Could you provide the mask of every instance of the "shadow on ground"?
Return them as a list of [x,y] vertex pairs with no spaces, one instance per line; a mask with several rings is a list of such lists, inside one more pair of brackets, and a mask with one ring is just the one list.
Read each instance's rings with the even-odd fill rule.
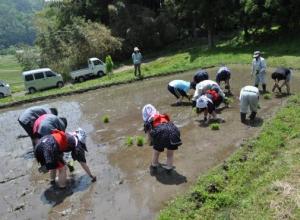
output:
[[165,185],[179,185],[187,182],[187,178],[184,176],[180,174],[174,169],[170,171],[168,171],[165,169],[161,167],[155,169],[151,169],[150,167],[150,175],[156,177],[157,181]]
[[89,179],[85,174],[84,176],[82,176],[76,180],[74,178],[70,179],[68,186],[64,189],[59,188],[55,185],[50,186],[48,189],[46,189],[41,197],[41,199],[44,203],[49,204],[50,204],[54,207],[62,203],[68,197],[73,195],[74,193],[86,190],[91,184],[90,180]]

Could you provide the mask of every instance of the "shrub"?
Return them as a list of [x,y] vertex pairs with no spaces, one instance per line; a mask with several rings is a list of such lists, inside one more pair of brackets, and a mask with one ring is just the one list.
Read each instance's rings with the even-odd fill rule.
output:
[[109,123],[109,116],[108,115],[104,115],[102,118],[103,123]]
[[106,72],[109,78],[110,78],[113,72],[113,67],[114,65],[112,59],[110,55],[106,56],[105,60],[106,68]]
[[211,130],[219,130],[219,124],[217,123],[212,123],[210,126]]
[[144,139],[145,138],[141,136],[137,136],[136,139],[137,146],[143,146],[145,141]]

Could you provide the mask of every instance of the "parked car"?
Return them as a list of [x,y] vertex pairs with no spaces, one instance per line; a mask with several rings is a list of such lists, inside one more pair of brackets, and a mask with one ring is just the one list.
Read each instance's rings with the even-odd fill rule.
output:
[[11,92],[10,85],[1,80],[0,81],[0,98],[7,97],[5,96],[10,96],[11,94]]
[[88,61],[88,68],[80,69],[81,70],[72,71],[70,74],[71,77],[73,82],[77,81],[82,82],[89,78],[96,76],[99,77],[104,76],[106,72],[106,66],[104,62],[97,58],[89,58]]
[[33,93],[39,90],[43,90],[49,88],[57,87],[60,88],[64,86],[64,82],[62,77],[61,74],[58,74],[52,71],[51,69],[47,68],[43,68],[41,69],[37,69],[23,72],[22,74],[26,90],[28,90],[29,93]]

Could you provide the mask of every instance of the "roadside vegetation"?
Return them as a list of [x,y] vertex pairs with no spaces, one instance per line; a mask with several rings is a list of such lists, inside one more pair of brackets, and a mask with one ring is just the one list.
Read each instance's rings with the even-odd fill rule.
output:
[[265,123],[259,136],[243,143],[239,149],[222,164],[210,171],[206,175],[201,176],[197,182],[188,193],[171,201],[165,209],[161,211],[158,219],[162,220],[181,219],[300,219],[299,191],[300,187],[299,177],[300,163],[299,159],[300,151],[299,147],[300,141],[300,95],[290,97],[286,106],[281,109],[271,121]]

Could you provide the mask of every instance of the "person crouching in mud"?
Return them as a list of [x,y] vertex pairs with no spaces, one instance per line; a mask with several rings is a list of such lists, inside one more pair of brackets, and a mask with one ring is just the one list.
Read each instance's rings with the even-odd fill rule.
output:
[[[218,121],[222,122],[225,120],[217,117],[216,108],[221,102],[220,100],[222,100],[216,92],[212,90],[213,91],[208,90],[208,93],[199,97],[196,102],[196,111],[199,115],[199,113],[204,112],[204,120],[203,118],[204,123],[207,123],[211,121]],[[213,95],[211,94],[212,92],[213,94]]]
[[85,142],[86,142],[86,135],[85,131],[80,128],[72,133],[66,133],[62,131],[57,130],[53,131],[51,135],[47,135],[41,138],[39,142],[36,146],[34,151],[35,157],[41,166],[40,171],[50,171],[50,176],[51,184],[56,184],[56,175],[58,172],[57,183],[58,187],[62,189],[67,186],[67,175],[65,163],[63,156],[64,152],[71,152],[73,159],[78,161],[82,167],[92,180],[92,182],[96,182],[96,176],[92,175],[92,174],[86,162],[85,153],[87,150]]
[[180,105],[181,104],[184,97],[188,99],[190,101],[191,96],[189,93],[189,91],[192,87],[192,83],[182,80],[172,80],[168,85],[168,89],[171,94],[172,94],[177,98],[176,105]]
[[171,122],[169,116],[165,114],[161,114],[157,111],[153,105],[148,104],[143,107],[142,114],[143,119],[144,123],[144,130],[148,135],[151,145],[153,145],[153,151],[152,160],[150,168],[152,170],[154,170],[160,166],[159,160],[159,156],[161,152],[163,152],[166,147],[167,151],[167,160],[166,165],[161,166],[168,171],[174,169],[173,163],[174,157],[174,150],[178,150],[178,146],[182,145],[180,137],[180,132],[178,128]]

